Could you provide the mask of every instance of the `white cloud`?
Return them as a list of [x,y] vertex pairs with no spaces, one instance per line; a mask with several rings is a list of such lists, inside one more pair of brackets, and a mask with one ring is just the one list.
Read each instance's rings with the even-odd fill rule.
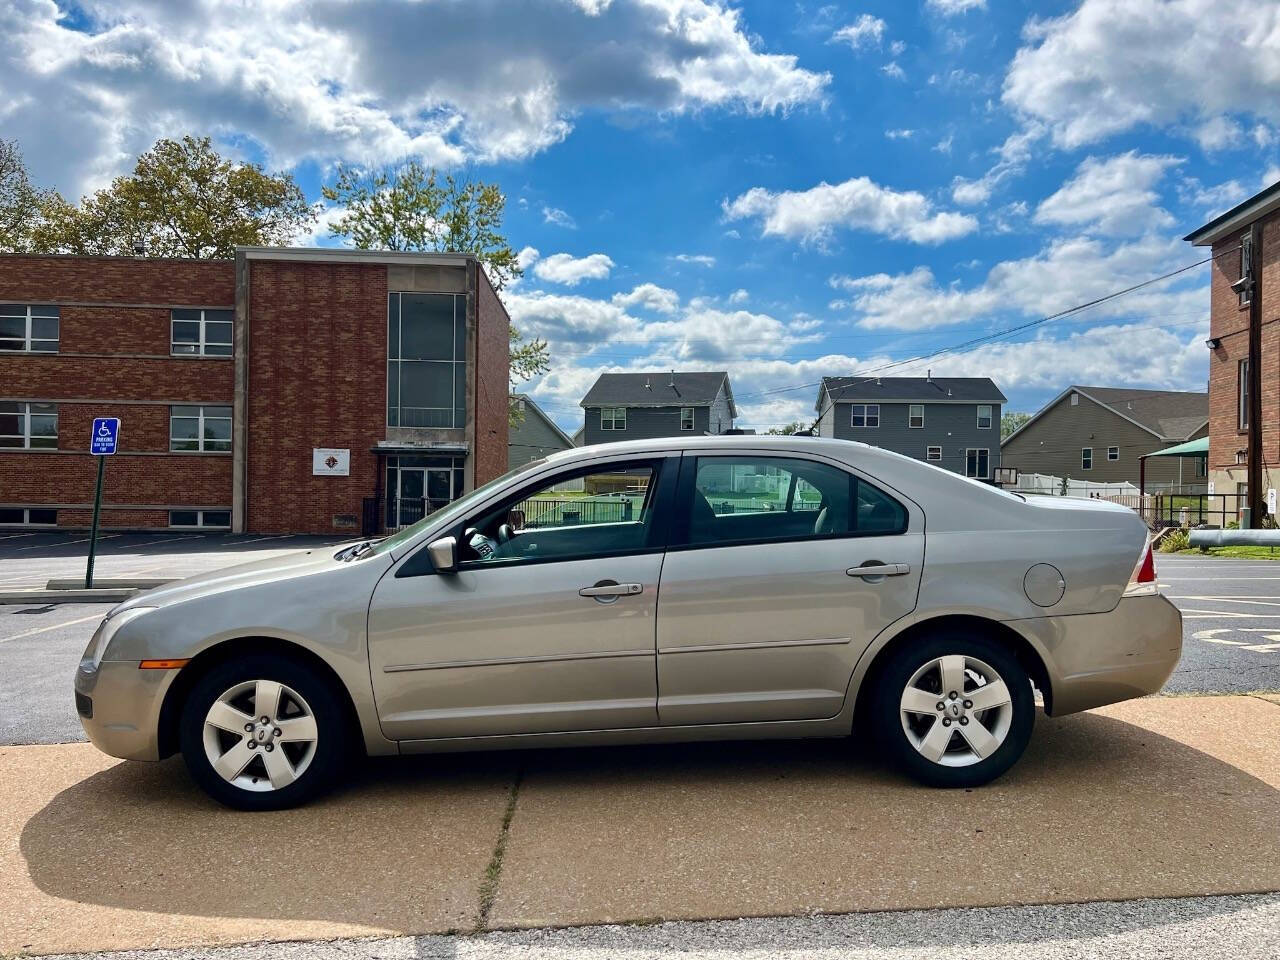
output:
[[1224,115],[1217,115],[1200,124],[1194,132],[1194,137],[1204,151],[1209,152],[1221,150],[1237,145],[1242,141],[1245,135],[1239,124]]
[[906,43],[901,40],[894,40],[890,46],[890,52],[892,56],[896,57],[902,54],[906,49]]
[[932,149],[935,151],[948,156],[952,153],[954,135],[949,135],[937,143]]
[[1265,171],[1260,186],[1261,190],[1273,185],[1280,180],[1280,165],[1273,164]]
[[299,233],[292,241],[295,246],[316,246],[325,247],[342,245],[342,241],[331,237],[330,232],[332,228],[347,212],[346,208],[341,206],[325,206],[321,210],[315,223],[309,228]]
[[1178,189],[1180,199],[1205,214],[1215,214],[1223,212],[1234,206],[1249,195],[1250,191],[1237,180],[1233,179],[1211,186],[1204,186],[1197,178],[1188,177],[1181,182]]
[[584,280],[608,278],[615,263],[606,254],[594,253],[578,259],[567,253],[557,253],[537,261],[533,266],[533,272],[539,279],[568,286],[575,286]]
[[969,179],[958,176],[954,178],[952,185],[952,198],[954,202],[966,206],[984,205],[990,198],[995,189],[1004,181],[1022,173],[1030,158],[1032,145],[1043,136],[1043,129],[1037,124],[1029,124],[1027,128],[1013,133],[994,151],[998,157],[997,161],[981,178]]
[[796,56],[764,52],[737,10],[712,0],[630,0],[530,3],[514,8],[502,0],[431,4],[384,0],[353,4],[322,0],[283,0],[254,6],[251,18],[239,0],[174,3],[163,0],[100,0],[83,4],[88,32],[70,28],[54,0],[14,0],[1,4],[0,127],[22,144],[28,161],[48,181],[73,194],[125,169],[157,137],[196,130],[229,135],[260,146],[271,165],[291,166],[304,159],[380,163],[412,155],[436,166],[523,159],[565,139],[582,112],[679,114],[711,109],[774,112],[822,102],[831,77],[799,67]]
[[576,229],[577,225],[574,218],[564,210],[557,208],[548,206],[544,206],[542,210],[544,223],[550,224],[568,229]]
[[747,302],[750,298],[749,292],[745,289],[740,288],[731,293],[728,299],[730,304],[739,305]]
[[672,255],[669,259],[680,263],[699,266],[709,268],[714,267],[717,261],[715,257],[710,255],[681,253],[681,254]]
[[963,13],[972,9],[986,9],[986,0],[927,0],[926,7],[944,16],[952,16]]
[[1011,108],[1046,123],[1056,144],[1073,148],[1140,125],[1165,126],[1184,124],[1199,138],[1214,148],[1237,134],[1231,115],[1250,115],[1276,123],[1280,115],[1280,6],[1247,0],[1130,0],[1124,4],[1105,0],[1085,0],[1072,14],[1029,23],[1024,30],[1025,45],[1016,53],[1005,79],[1003,99]]
[[1039,204],[1034,217],[1036,223],[1089,227],[1099,233],[1113,235],[1137,235],[1153,229],[1168,227],[1174,222],[1172,216],[1158,205],[1159,197],[1154,189],[1169,168],[1183,162],[1179,157],[1146,155],[1133,151],[1103,159],[1088,156],[1078,167],[1074,177]]
[[880,47],[886,28],[885,20],[865,13],[852,23],[840,28],[833,33],[829,42],[846,44],[855,51],[872,47]]
[[914,136],[915,130],[904,128],[902,129],[892,129],[884,131],[886,138],[894,140],[901,139],[908,139]]
[[866,177],[858,177],[834,185],[823,182],[809,190],[773,192],[761,187],[755,187],[722,205],[727,220],[759,218],[762,224],[762,233],[822,246],[829,242],[837,228],[855,229],[922,244],[936,244],[973,232],[979,225],[974,217],[950,212],[934,212],[928,198],[915,191],[897,191],[878,185]]
[[618,293],[613,295],[611,301],[614,305],[625,308],[638,306],[647,310],[667,314],[674,313],[678,308],[680,299],[676,291],[661,287],[649,281],[635,287],[628,294]]
[[892,61],[882,66],[881,70],[885,75],[893,79],[900,80],[905,80],[906,76],[905,71],[900,67],[896,61]]

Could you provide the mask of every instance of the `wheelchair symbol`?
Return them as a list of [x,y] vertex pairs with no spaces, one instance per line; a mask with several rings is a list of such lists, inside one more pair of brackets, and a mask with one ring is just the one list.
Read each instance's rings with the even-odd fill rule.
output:
[[108,427],[105,421],[99,424],[98,433],[98,437],[109,438],[111,435],[111,431]]

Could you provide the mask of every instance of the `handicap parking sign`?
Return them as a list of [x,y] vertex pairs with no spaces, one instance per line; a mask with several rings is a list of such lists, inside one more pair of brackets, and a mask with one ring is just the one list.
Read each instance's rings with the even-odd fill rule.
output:
[[95,455],[111,455],[116,452],[120,423],[119,418],[94,418],[91,436],[91,453]]

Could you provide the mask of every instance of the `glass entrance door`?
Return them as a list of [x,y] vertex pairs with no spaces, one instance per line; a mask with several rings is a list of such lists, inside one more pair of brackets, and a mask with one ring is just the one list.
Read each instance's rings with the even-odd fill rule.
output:
[[403,527],[418,521],[426,515],[426,476],[427,472],[424,468],[402,467],[398,469],[398,485],[396,505],[396,526]]
[[429,502],[428,511],[438,509],[452,501],[454,497],[452,488],[453,470],[445,468],[427,468],[426,473],[426,496]]

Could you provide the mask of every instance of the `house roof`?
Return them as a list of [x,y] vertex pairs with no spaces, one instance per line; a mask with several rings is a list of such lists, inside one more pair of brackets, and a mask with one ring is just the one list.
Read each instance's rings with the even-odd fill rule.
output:
[[1275,211],[1280,208],[1280,180],[1188,234],[1184,239],[1198,246],[1210,245],[1232,233]]
[[737,415],[727,373],[722,371],[666,372],[610,373],[601,374],[581,402],[581,407],[620,406],[633,407],[712,406],[723,385],[729,404],[731,417]]
[[[531,413],[543,421],[565,444],[567,448],[575,446],[574,442],[540,407],[528,394],[518,393],[512,395],[514,400],[523,401],[526,416]],[[520,427],[518,425],[510,428],[510,435],[518,435]],[[515,441],[509,440],[509,445]]]
[[823,377],[815,409],[822,410],[821,396],[824,391],[836,402],[868,401],[877,402],[934,402],[1003,404],[1008,401],[990,378],[982,377],[962,378],[928,377]]
[[1162,441],[1184,441],[1208,422],[1208,392],[1167,391],[1118,387],[1101,387],[1072,385],[1057,396],[1002,442],[1002,446],[1027,429],[1046,412],[1054,407],[1072,392],[1078,393],[1149,432]]

